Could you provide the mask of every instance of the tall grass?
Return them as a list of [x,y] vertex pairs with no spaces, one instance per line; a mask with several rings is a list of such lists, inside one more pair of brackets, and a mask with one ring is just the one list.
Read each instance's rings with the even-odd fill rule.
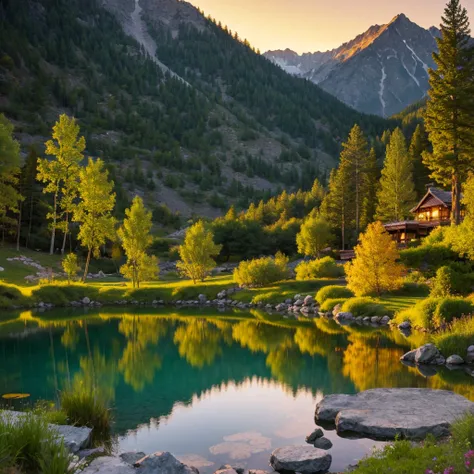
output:
[[100,441],[106,441],[110,438],[111,418],[111,413],[106,401],[96,392],[83,389],[74,391],[72,390],[62,392],[60,399],[62,409],[66,414],[70,423],[76,426],[83,426],[92,428],[92,440],[94,444]]
[[53,431],[49,427],[47,422],[43,417],[28,413],[16,418],[4,411],[0,418],[0,466],[7,468],[16,468],[23,472],[28,472],[46,474],[70,474],[74,471],[70,469],[71,456],[67,450],[62,439]]
[[433,335],[433,341],[435,344],[446,357],[455,354],[457,354],[464,357],[469,346],[474,343],[474,318],[471,316],[465,316],[451,322],[446,329],[439,333]]

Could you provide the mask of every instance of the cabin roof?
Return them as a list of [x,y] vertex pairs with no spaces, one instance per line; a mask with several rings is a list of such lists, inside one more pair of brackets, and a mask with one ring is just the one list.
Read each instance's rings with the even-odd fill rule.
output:
[[415,207],[410,212],[415,213],[422,209],[440,206],[450,208],[452,204],[452,193],[435,187],[430,187],[425,195]]

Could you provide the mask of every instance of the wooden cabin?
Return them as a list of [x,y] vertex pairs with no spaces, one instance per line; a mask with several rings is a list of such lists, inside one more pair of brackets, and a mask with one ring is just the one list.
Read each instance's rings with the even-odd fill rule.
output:
[[450,225],[452,202],[452,193],[435,187],[430,187],[425,195],[415,207],[410,211],[414,216],[414,220],[409,220],[384,224],[387,231],[399,244],[406,244],[411,241],[425,237],[435,228],[441,225]]

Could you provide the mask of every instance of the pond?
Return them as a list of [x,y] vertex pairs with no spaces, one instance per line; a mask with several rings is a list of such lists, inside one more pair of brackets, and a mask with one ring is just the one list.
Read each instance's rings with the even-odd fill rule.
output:
[[[114,428],[117,450],[170,451],[184,462],[194,465],[203,473],[214,472],[223,462],[265,470],[272,449],[289,444],[304,444],[304,437],[314,429],[314,406],[324,395],[332,393],[353,393],[375,387],[425,387],[451,389],[474,400],[474,379],[462,371],[439,370],[424,374],[399,362],[399,357],[413,346],[423,343],[423,335],[417,334],[407,338],[397,331],[350,326],[343,327],[324,319],[286,319],[256,311],[248,312],[220,313],[208,309],[173,312],[131,309],[126,312],[110,308],[84,314],[83,310],[58,310],[42,313],[25,312],[13,315],[2,315],[0,322],[0,393],[30,393],[29,404],[39,400],[55,400],[60,389],[70,387],[96,387],[110,401],[114,411]],[[342,470],[370,452],[375,441],[340,439],[333,430],[325,433],[334,442],[332,471]]]

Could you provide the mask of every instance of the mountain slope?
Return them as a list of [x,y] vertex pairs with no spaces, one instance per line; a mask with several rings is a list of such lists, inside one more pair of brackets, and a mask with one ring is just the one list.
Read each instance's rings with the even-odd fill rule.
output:
[[386,117],[395,114],[411,104],[423,98],[428,90],[428,68],[435,66],[431,55],[437,48],[435,38],[439,33],[436,28],[425,30],[409,20],[405,15],[401,14],[385,25],[375,25],[351,41],[334,50],[323,53],[306,54],[299,56],[289,51],[269,51],[264,55],[288,71],[309,79],[357,110]]
[[28,145],[42,146],[59,114],[66,113],[76,116],[86,137],[88,155],[104,157],[117,183],[122,209],[132,193],[140,192],[151,206],[161,202],[186,215],[197,214],[215,215],[233,202],[244,207],[248,202],[276,192],[282,188],[309,187],[315,177],[323,178],[336,162],[340,144],[354,123],[359,123],[374,137],[390,125],[387,121],[358,113],[309,82],[289,76],[203,15],[188,3],[174,0],[5,0],[0,5],[0,108],[14,123],[25,153]]

